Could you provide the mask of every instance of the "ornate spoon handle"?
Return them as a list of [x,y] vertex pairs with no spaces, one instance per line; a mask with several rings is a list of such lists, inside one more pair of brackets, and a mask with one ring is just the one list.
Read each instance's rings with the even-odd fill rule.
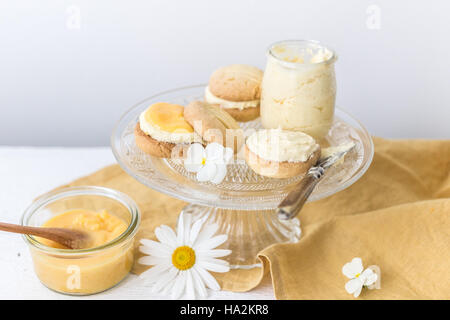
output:
[[317,184],[320,180],[324,173],[324,168],[320,167],[312,167],[305,176],[299,183],[286,197],[278,206],[276,210],[279,220],[288,220],[294,218],[302,208],[305,203]]

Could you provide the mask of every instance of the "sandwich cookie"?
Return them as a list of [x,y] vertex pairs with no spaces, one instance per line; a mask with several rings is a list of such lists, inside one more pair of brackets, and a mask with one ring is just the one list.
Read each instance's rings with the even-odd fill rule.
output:
[[140,114],[139,120],[135,128],[134,132],[136,144],[142,151],[153,156],[163,158],[179,157],[183,155],[183,150],[192,143],[196,142],[203,143],[201,137],[195,132],[193,128],[184,118],[184,107],[180,105],[162,102],[150,105],[145,111]]
[[248,165],[257,173],[264,176],[275,178],[287,178],[292,177],[306,173],[320,158],[321,151],[320,147],[312,137],[302,132],[277,129],[266,129],[255,132],[247,138],[245,145],[245,159]]
[[263,76],[263,71],[255,67],[241,64],[236,64],[217,69],[211,76],[208,85],[205,89],[205,101],[210,104],[214,104],[218,105],[232,116],[236,120],[242,122],[250,121],[259,117],[260,109],[261,84]]

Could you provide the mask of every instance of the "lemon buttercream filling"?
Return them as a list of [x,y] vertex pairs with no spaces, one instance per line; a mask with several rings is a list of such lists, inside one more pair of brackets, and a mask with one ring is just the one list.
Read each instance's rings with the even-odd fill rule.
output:
[[193,128],[183,117],[184,107],[180,105],[161,102],[153,104],[143,112],[141,114],[139,118],[139,124],[142,131],[156,140],[165,142],[176,143],[187,143],[200,142],[201,140],[200,136],[196,133],[195,133]]
[[205,101],[208,103],[213,104],[217,104],[226,109],[238,109],[242,110],[246,108],[255,107],[259,106],[260,100],[241,101],[235,102],[237,101],[229,101],[215,96],[210,90],[208,85],[205,89]]
[[319,147],[314,138],[304,133],[295,131],[290,131],[278,129],[267,129],[265,130],[259,130],[248,137],[246,144],[250,151],[265,160],[281,162],[285,161],[292,162],[306,162],[310,157]]

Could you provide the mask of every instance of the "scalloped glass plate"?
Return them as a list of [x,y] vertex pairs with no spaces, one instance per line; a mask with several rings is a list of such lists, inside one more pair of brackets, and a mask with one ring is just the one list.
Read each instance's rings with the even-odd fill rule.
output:
[[[185,105],[194,100],[203,100],[204,84],[171,90],[157,94],[140,102],[134,106],[123,115],[115,127],[111,139],[113,153],[121,167],[130,175],[147,186],[161,192],[194,204],[226,209],[247,210],[256,210],[275,209],[278,204],[302,177],[300,176],[288,179],[274,179],[261,176],[252,171],[243,160],[234,164],[229,164],[227,175],[221,184],[201,183],[195,180],[195,175],[185,171],[183,165],[175,160],[155,158],[144,153],[136,146],[133,132],[140,113],[153,103],[161,101]],[[331,195],[348,187],[360,178],[368,168],[372,160],[374,149],[370,135],[360,122],[340,108],[336,108],[334,123],[325,139],[325,145],[334,146],[352,141],[357,146],[345,157],[344,162],[329,169],[308,200],[315,201]],[[257,129],[261,127],[260,119],[240,124],[243,129]]]

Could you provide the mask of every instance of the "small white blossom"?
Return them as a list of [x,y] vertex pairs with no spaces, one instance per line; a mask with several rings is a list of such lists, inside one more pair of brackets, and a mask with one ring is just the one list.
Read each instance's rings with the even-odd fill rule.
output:
[[373,284],[377,281],[378,275],[374,273],[372,269],[364,269],[361,258],[356,257],[350,262],[345,264],[342,269],[343,274],[350,279],[345,286],[346,291],[350,294],[353,294],[355,298],[359,296],[364,285],[365,286],[369,286]]
[[188,171],[197,173],[197,180],[201,182],[209,181],[216,184],[221,183],[225,177],[227,172],[227,165],[233,157],[233,150],[230,148],[225,148],[220,144],[215,142],[208,144],[205,149],[200,143],[195,143],[190,146],[187,151],[187,156],[184,162],[185,169]]

